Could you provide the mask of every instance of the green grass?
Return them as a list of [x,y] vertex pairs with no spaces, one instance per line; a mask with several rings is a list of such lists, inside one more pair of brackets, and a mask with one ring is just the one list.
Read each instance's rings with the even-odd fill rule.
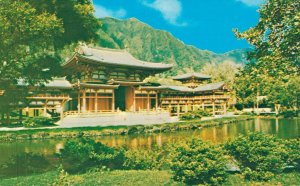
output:
[[24,177],[20,177],[8,179],[0,180],[0,186],[30,186],[37,185],[41,186],[45,185],[76,185],[81,186],[102,185],[120,185],[129,186],[136,185],[134,186],[168,185],[184,185],[171,180],[171,174],[166,171],[143,171],[129,170],[127,171],[121,171],[101,172],[97,172],[75,175],[68,175],[63,179],[59,179],[59,174],[56,172],[51,172],[43,174]]
[[272,179],[269,181],[265,182],[249,181],[245,181],[242,177],[241,175],[230,175],[227,182],[223,185],[226,186],[237,186],[235,185],[242,186],[251,186],[255,185],[268,186],[283,185],[292,186],[296,186],[300,185],[300,173],[294,172],[290,173],[284,173],[277,175]]
[[[129,186],[133,185],[137,186],[168,185],[185,185],[182,183],[176,182],[171,179],[171,173],[167,171],[154,171],[146,170],[148,171],[126,170],[117,170],[119,171],[101,172],[95,172],[76,175],[69,175],[62,177],[56,172],[49,172],[44,174],[13,178],[0,180],[0,186],[32,186],[37,185],[41,186],[46,185],[74,185],[78,186],[103,185],[120,185]],[[271,186],[276,185],[299,185],[300,181],[300,173],[292,172],[294,173],[279,174],[273,179],[267,182],[255,182],[253,181],[249,182],[244,180],[241,175],[230,175],[227,181],[222,185],[229,186],[234,186],[238,185],[240,186],[263,185]]]

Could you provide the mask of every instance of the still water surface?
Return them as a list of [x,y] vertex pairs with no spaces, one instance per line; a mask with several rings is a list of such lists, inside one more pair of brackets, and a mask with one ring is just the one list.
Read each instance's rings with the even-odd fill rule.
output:
[[[115,147],[116,146],[126,146],[129,148],[150,148],[155,145],[162,146],[167,143],[183,140],[192,136],[201,138],[201,139],[210,141],[214,143],[221,143],[234,138],[241,134],[245,134],[248,132],[252,132],[257,131],[276,135],[281,138],[300,138],[300,119],[265,119],[257,118],[252,120],[239,122],[239,123],[200,129],[202,130],[188,131],[183,131],[168,133],[138,135],[124,136],[108,136],[95,138],[96,141],[99,141],[109,146]],[[50,163],[48,169],[53,169],[58,163],[58,161],[53,154],[58,153],[68,139],[45,139],[41,140],[29,140],[12,142],[0,143],[0,177],[15,176],[27,174],[26,173],[23,166],[12,166],[8,172],[9,167],[3,165],[17,155],[21,156],[26,153],[31,153],[43,155]],[[42,162],[37,161],[35,162],[26,162],[33,167],[37,166]],[[18,161],[27,161],[22,159]]]

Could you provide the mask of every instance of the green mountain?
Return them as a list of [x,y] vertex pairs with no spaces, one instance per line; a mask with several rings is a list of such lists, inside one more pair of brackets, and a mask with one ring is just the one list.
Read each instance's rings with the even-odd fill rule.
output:
[[156,62],[161,62],[174,64],[175,67],[168,73],[173,75],[179,72],[184,72],[192,70],[199,71],[205,63],[218,63],[226,60],[230,60],[236,63],[245,63],[245,50],[235,50],[222,54],[218,54],[205,50],[201,50],[193,46],[187,45],[182,42],[166,31],[155,29],[146,24],[141,22],[135,18],[131,18],[127,20],[121,20],[110,18],[100,19],[103,28],[99,31],[100,39],[97,44],[102,47],[122,49],[128,50],[132,55],[141,60]]

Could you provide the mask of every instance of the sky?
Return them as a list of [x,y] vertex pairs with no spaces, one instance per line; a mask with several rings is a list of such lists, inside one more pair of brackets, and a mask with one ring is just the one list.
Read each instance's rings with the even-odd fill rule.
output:
[[232,31],[233,28],[237,28],[241,31],[244,31],[256,25],[260,16],[257,11],[264,0],[93,0],[96,12],[95,13],[98,18],[108,17],[112,17],[120,19],[126,19],[134,17],[156,29],[165,30],[169,32],[177,38],[184,42],[185,44],[192,45],[200,49],[212,51],[216,53],[222,53],[236,49],[247,48],[251,46],[244,40],[237,40]]

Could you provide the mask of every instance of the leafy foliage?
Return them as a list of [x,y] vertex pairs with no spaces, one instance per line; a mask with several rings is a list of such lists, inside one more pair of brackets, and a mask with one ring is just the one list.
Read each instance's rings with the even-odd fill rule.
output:
[[207,110],[198,110],[196,111],[190,111],[181,115],[180,118],[180,119],[185,120],[200,119],[203,117],[209,116],[213,115]]
[[285,141],[285,146],[288,151],[287,161],[287,165],[292,166],[294,166],[297,171],[300,171],[300,140],[298,139],[290,139]]
[[174,180],[182,181],[190,185],[199,184],[205,184],[218,185],[225,181],[227,176],[225,171],[226,159],[225,159],[221,149],[215,146],[205,142],[199,139],[192,139],[186,143],[176,149],[176,155],[172,162],[172,169],[174,173]]
[[240,136],[232,141],[226,143],[224,147],[228,152],[231,155],[239,162],[243,169],[243,173],[246,179],[253,180],[268,180],[272,178],[274,174],[281,173],[284,169],[287,164],[286,163],[287,157],[289,157],[289,149],[285,145],[284,141],[271,135],[268,135],[260,133],[252,133],[246,136]]
[[[55,55],[51,55],[53,52],[53,46],[52,42],[63,33],[62,22],[54,15],[44,12],[40,14],[28,3],[21,1],[16,1],[4,0],[0,2],[0,37],[1,41],[0,46],[2,49],[0,52],[0,82],[16,80],[22,78],[26,78],[36,82],[39,79],[48,79],[55,75],[59,66],[59,62]],[[43,71],[43,69],[48,69],[47,71]]]
[[26,118],[22,123],[24,127],[29,128],[44,126],[49,126],[54,125],[54,120],[52,118],[44,117],[41,116],[39,117]]
[[[60,71],[61,53],[63,48],[80,41],[90,41],[98,38],[97,32],[100,27],[99,21],[94,16],[94,9],[90,0],[66,0],[62,1],[42,0],[0,0],[0,40],[2,41],[0,44],[1,49],[0,54],[0,89],[5,91],[5,95],[12,91],[21,79],[25,85],[32,85],[36,86],[44,82],[49,80],[53,77],[61,75]],[[8,98],[8,102],[0,100],[0,107],[5,109],[7,113],[16,106],[14,102],[18,103],[24,97],[23,92],[16,96],[9,95],[2,99]]]
[[121,168],[124,160],[124,155],[123,151],[108,147],[99,142],[96,142],[92,140],[84,139],[76,140],[67,141],[60,153],[60,157],[61,157],[64,169],[70,172],[81,172],[85,171],[90,168],[95,167],[101,167],[105,166],[111,168]]
[[[300,82],[299,76],[300,68],[299,58],[300,54],[300,43],[299,39],[300,31],[299,26],[300,28],[300,1],[288,0],[284,1],[280,0],[270,0],[259,9],[260,17],[258,24],[254,27],[242,33],[235,30],[237,37],[245,39],[254,46],[254,51],[249,52],[248,58],[253,61],[247,65],[238,75],[235,88],[237,93],[238,101],[246,105],[254,104],[257,95],[263,95],[268,96],[268,101],[270,105],[280,104],[289,108],[295,109],[299,108]],[[254,60],[258,62],[253,62]]]
[[155,149],[148,150],[144,149],[131,149],[126,151],[125,154],[124,168],[128,169],[139,170],[158,170],[165,166],[166,163],[164,158],[166,154],[165,154],[164,150],[159,148],[155,148]]

